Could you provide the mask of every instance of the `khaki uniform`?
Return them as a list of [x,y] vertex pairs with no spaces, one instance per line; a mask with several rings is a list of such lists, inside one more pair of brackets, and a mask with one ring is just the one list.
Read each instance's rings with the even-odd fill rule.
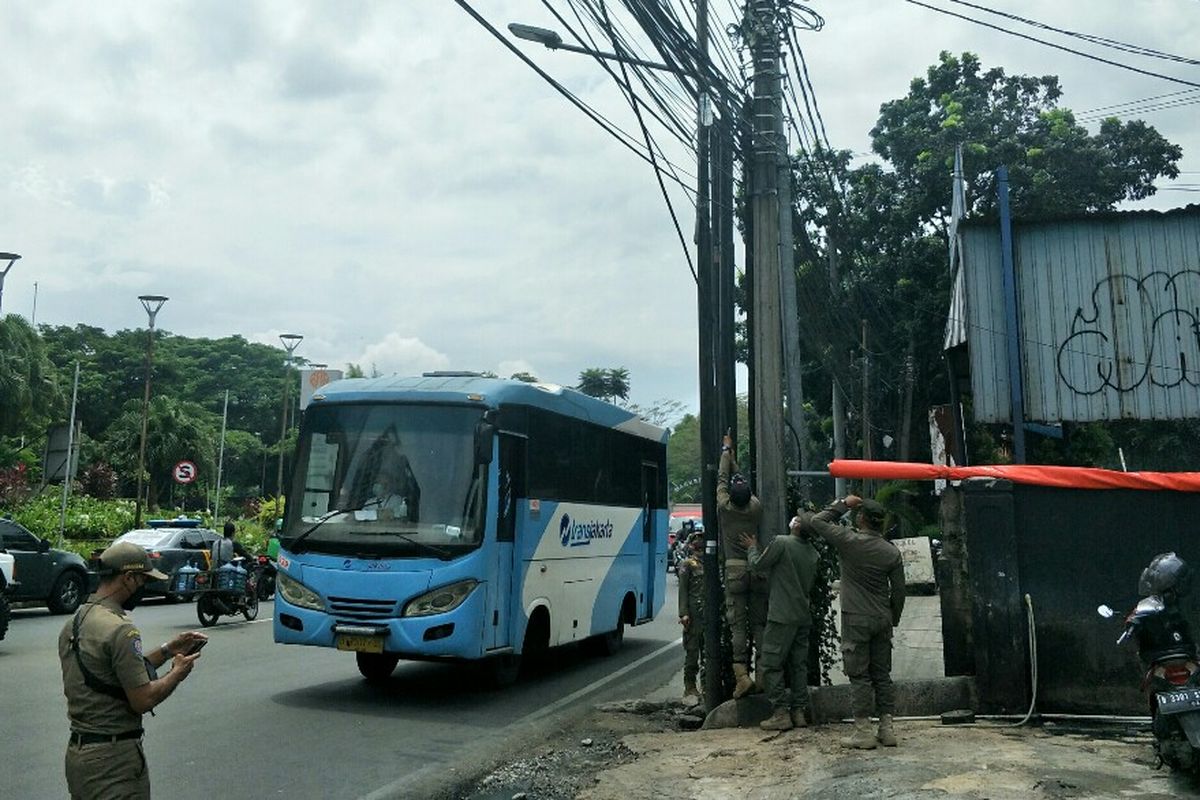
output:
[[[125,698],[114,697],[88,686],[71,645],[76,618],[80,620],[78,638],[79,655],[88,670],[101,682],[123,689],[135,689],[152,680],[144,660],[141,633],[117,603],[92,596],[63,627],[58,644],[68,714],[72,736],[66,753],[65,766],[69,792],[72,800],[121,800],[150,798],[149,774],[141,740],[142,715],[134,710]],[[80,736],[88,738],[106,736],[122,738],[101,742],[82,742]]]
[[679,564],[677,571],[678,583],[678,612],[680,617],[686,616],[690,617],[689,624],[684,628],[683,641],[685,652],[684,675],[685,685],[690,685],[698,676],[705,631],[705,576],[703,562],[695,556],[690,556]]
[[767,590],[764,578],[751,576],[748,569],[747,552],[738,541],[742,533],[748,534],[758,540],[763,508],[757,497],[752,496],[744,507],[738,507],[731,500],[729,488],[730,478],[737,468],[731,451],[722,451],[716,488],[719,525],[725,559],[725,573],[726,613],[731,632],[732,657],[733,663],[748,666],[751,661],[751,642],[761,643],[767,612]]
[[802,515],[805,524],[837,549],[841,567],[842,646],[845,672],[852,685],[852,702],[855,718],[869,718],[873,709],[878,716],[894,714],[895,694],[890,674],[892,657],[892,630],[900,622],[905,600],[905,581],[902,558],[898,549],[878,533],[866,532],[835,523],[849,508],[839,500],[817,515]]
[[809,599],[816,576],[819,557],[814,547],[805,540],[789,534],[777,536],[760,555],[756,547],[749,548],[748,559],[752,574],[766,575],[769,591],[767,618],[761,649],[761,673],[765,692],[776,710],[802,710],[808,707],[807,677],[808,641],[812,622]]

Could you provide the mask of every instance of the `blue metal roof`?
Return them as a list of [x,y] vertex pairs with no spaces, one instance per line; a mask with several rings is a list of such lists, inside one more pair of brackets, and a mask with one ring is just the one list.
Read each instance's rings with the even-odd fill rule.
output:
[[488,408],[497,408],[504,403],[533,406],[661,442],[667,440],[667,431],[649,423],[627,410],[589,396],[571,388],[547,383],[536,383],[471,375],[431,375],[416,377],[389,376],[374,378],[355,378],[338,380],[321,387],[313,397],[312,405],[317,406],[330,403],[359,402],[479,403]]

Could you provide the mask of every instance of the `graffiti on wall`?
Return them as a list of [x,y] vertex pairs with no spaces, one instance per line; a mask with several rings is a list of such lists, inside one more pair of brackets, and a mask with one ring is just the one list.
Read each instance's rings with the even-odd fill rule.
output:
[[1175,272],[1155,271],[1139,279],[1123,274],[1108,276],[1097,282],[1088,301],[1077,309],[1072,319],[1070,333],[1059,346],[1057,356],[1058,374],[1063,384],[1079,395],[1091,395],[1110,390],[1120,393],[1133,391],[1147,382],[1152,386],[1170,389],[1181,385],[1200,386],[1200,270],[1187,269]]

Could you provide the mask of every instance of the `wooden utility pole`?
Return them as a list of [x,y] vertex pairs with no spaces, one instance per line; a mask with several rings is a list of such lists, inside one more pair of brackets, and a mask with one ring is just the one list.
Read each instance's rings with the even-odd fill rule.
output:
[[754,71],[752,107],[753,152],[750,172],[754,183],[750,195],[754,234],[753,302],[750,311],[750,330],[754,342],[752,398],[755,409],[754,431],[755,451],[755,489],[763,507],[762,537],[764,544],[785,528],[787,516],[785,466],[782,447],[787,435],[783,422],[783,326],[781,302],[780,159],[786,156],[786,140],[783,135],[780,69],[780,18],[776,0],[750,0],[748,7],[750,36]]

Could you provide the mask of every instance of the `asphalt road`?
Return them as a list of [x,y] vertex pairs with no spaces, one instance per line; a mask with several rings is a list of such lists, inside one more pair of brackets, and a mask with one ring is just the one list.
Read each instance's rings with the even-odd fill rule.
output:
[[[154,794],[178,800],[271,797],[302,798],[429,798],[490,764],[519,752],[523,743],[553,737],[573,717],[597,702],[641,695],[669,680],[682,658],[673,611],[675,578],[669,575],[666,610],[654,623],[626,630],[625,647],[614,657],[589,656],[574,647],[553,650],[549,669],[505,689],[488,689],[475,669],[453,665],[402,662],[387,685],[372,687],[360,678],[351,653],[274,644],[271,633],[272,603],[264,603],[253,624],[226,618],[208,631],[212,639],[192,674],[152,717],[145,718],[147,752]],[[17,611],[7,637],[0,644],[0,739],[2,796],[30,800],[66,797],[63,760],[68,730],[56,641],[66,617],[51,616],[43,609]],[[194,605],[150,605],[138,609],[134,615],[148,645],[156,645],[179,631],[198,628]]]

